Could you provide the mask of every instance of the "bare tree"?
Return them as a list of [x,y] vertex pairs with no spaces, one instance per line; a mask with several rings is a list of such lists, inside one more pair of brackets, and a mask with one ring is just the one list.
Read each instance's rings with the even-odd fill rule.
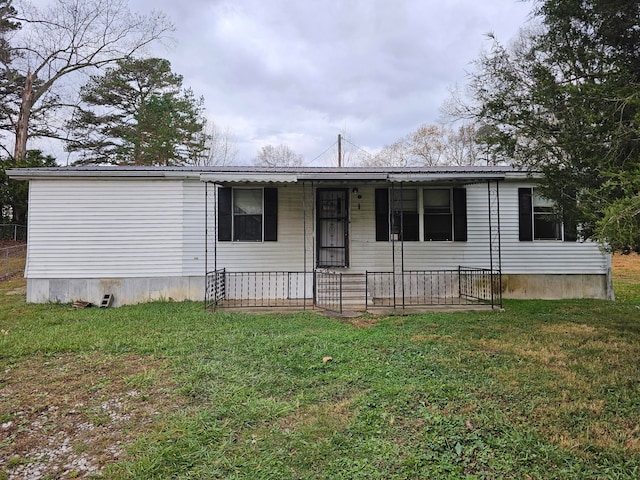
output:
[[194,165],[199,166],[225,166],[234,164],[238,156],[238,151],[234,135],[228,127],[222,128],[213,121],[208,121],[205,130],[205,155],[194,161]]
[[455,165],[462,166],[479,164],[482,160],[480,153],[481,147],[479,143],[480,139],[475,126],[471,124],[464,125],[456,129],[449,126],[423,124],[404,137],[385,147],[373,157],[365,162],[366,165],[375,166],[424,166]]
[[22,84],[16,99],[18,104],[9,120],[11,129],[15,132],[14,158],[25,158],[28,137],[38,135],[57,136],[52,132],[32,132],[30,126],[31,117],[48,110],[69,106],[60,101],[54,89],[62,79],[75,72],[102,67],[130,57],[151,43],[162,38],[174,29],[164,14],[156,12],[146,15],[135,14],[129,10],[125,0],[54,0],[52,4],[40,9],[25,1],[21,6],[20,13],[13,20],[21,23],[22,29],[12,40],[11,47],[15,54],[10,63],[3,65],[5,69],[13,71],[16,81]]
[[296,153],[287,145],[282,144],[278,146],[268,145],[261,148],[257,156],[254,160],[254,165],[258,166],[275,167],[285,167],[304,166],[304,159],[302,155]]

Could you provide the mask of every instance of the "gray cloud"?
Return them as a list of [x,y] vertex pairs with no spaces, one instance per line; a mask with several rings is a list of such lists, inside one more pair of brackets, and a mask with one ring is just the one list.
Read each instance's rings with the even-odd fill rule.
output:
[[531,5],[513,0],[454,0],[450,1],[414,0],[313,0],[309,1],[271,0],[196,1],[180,2],[173,0],[132,0],[132,8],[142,11],[153,9],[163,10],[175,21],[177,45],[172,50],[153,52],[171,60],[174,70],[184,76],[185,84],[205,98],[208,115],[218,124],[229,127],[237,135],[243,162],[250,162],[260,147],[267,144],[286,143],[310,160],[332,144],[342,128],[348,130],[354,141],[367,148],[376,149],[397,139],[424,122],[436,122],[449,86],[464,83],[465,71],[481,50],[487,32],[493,32],[506,42],[525,21]]

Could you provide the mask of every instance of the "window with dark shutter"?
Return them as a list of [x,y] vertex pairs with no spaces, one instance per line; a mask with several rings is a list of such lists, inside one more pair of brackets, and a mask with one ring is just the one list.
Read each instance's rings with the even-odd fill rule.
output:
[[385,188],[375,190],[375,207],[376,229],[376,241],[389,241],[389,190]]
[[519,188],[518,191],[519,219],[519,241],[533,241],[533,218],[532,195],[532,188]]
[[264,188],[264,241],[277,241],[278,229],[278,192],[277,188]]
[[232,237],[232,189],[227,187],[222,187],[218,189],[218,197],[217,195],[218,203],[218,241],[231,241]]
[[445,188],[440,188],[436,189],[425,189],[423,193],[424,215],[424,241],[449,241],[453,240],[453,221],[451,195],[451,189]]
[[536,193],[535,189],[529,188],[518,188],[519,212],[519,239],[522,241],[545,240],[558,240],[575,241],[577,234],[575,226],[563,225],[557,214],[552,201]]
[[406,189],[402,188],[392,190],[393,201],[391,207],[392,216],[391,217],[391,230],[395,240],[404,241],[419,241],[418,189]]
[[235,188],[233,191],[233,241],[262,241],[263,237],[263,190],[259,188]]
[[278,193],[277,188],[237,188],[221,187],[218,191],[218,241],[277,241],[278,229]]
[[454,241],[460,241],[462,242],[467,241],[467,216],[466,193],[466,189],[462,188],[453,188],[453,204],[454,226]]

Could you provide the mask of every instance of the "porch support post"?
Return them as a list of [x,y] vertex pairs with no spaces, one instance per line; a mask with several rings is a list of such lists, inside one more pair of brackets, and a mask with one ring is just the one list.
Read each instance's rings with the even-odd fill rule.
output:
[[500,205],[500,199],[499,184],[499,180],[496,180],[496,191],[497,211],[498,233],[498,266],[500,273],[502,268],[501,247],[501,228]]
[[208,283],[208,223],[208,182],[205,182],[205,207],[204,211],[205,233],[204,239],[205,243],[205,253],[204,272],[205,286],[204,303],[205,311],[207,310],[208,298],[209,294]]
[[315,307],[317,299],[316,274],[316,267],[317,263],[316,256],[317,245],[316,238],[316,202],[315,195],[314,182],[312,179],[311,184],[311,214],[312,236],[312,248],[313,256],[312,254],[313,270],[313,306]]
[[215,205],[214,212],[214,271],[217,271],[217,255],[218,233],[218,213],[219,191],[219,186],[214,184],[214,201]]
[[307,213],[306,204],[306,183],[303,179],[302,184],[303,206],[303,309],[306,310],[307,298],[306,291],[307,293],[307,249],[306,226],[306,217]]
[[[502,281],[501,272],[502,268],[501,261],[501,233],[500,210],[499,180],[495,180],[495,198],[492,198],[491,184],[491,180],[487,180],[487,187],[488,210],[489,232],[489,243],[491,290],[491,304],[493,309],[496,302],[496,296],[497,294],[499,306],[502,307]],[[498,283],[494,282],[494,261],[497,262],[497,267]],[[493,224],[494,210],[495,208],[495,215],[496,225]],[[495,239],[494,236],[494,228],[495,230]],[[494,251],[496,255],[494,259]],[[498,290],[496,293],[496,286]]]
[[396,276],[395,247],[395,216],[394,212],[395,204],[394,200],[395,194],[395,186],[393,182],[391,184],[390,207],[390,221],[391,229],[392,251],[392,275],[393,283],[392,281],[393,289],[393,306],[395,311],[396,305]]
[[490,269],[493,273],[493,238],[492,215],[491,190],[491,182],[489,179],[487,182],[488,220],[489,232],[489,249]]
[[400,224],[401,222],[399,233],[400,231],[401,251],[401,265],[402,297],[402,305],[403,311],[405,308],[405,288],[404,273],[405,269],[404,264],[404,197],[404,186],[402,181],[400,184]]

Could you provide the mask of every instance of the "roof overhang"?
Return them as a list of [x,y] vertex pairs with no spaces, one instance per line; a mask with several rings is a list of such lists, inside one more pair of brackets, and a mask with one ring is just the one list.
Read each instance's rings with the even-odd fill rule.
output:
[[497,174],[493,172],[485,174],[480,174],[476,172],[472,174],[454,173],[417,174],[390,174],[386,177],[389,182],[396,183],[416,182],[423,183],[457,182],[462,183],[475,183],[489,181],[498,181],[505,180],[506,176],[505,174]]
[[216,173],[204,173],[200,174],[200,181],[209,182],[224,184],[229,183],[296,183],[298,180],[298,176],[294,174],[262,173],[249,172],[243,173],[218,172]]
[[339,168],[319,167],[277,167],[273,168],[257,167],[121,167],[113,166],[87,166],[83,167],[22,168],[6,170],[10,178],[20,180],[41,180],[84,179],[88,180],[115,179],[124,180],[128,179],[171,180],[185,179],[222,184],[269,183],[329,182],[341,183],[364,182],[404,183],[450,183],[467,184],[491,181],[528,178],[536,178],[540,175],[508,166],[434,167],[380,167],[376,168],[360,167]]

